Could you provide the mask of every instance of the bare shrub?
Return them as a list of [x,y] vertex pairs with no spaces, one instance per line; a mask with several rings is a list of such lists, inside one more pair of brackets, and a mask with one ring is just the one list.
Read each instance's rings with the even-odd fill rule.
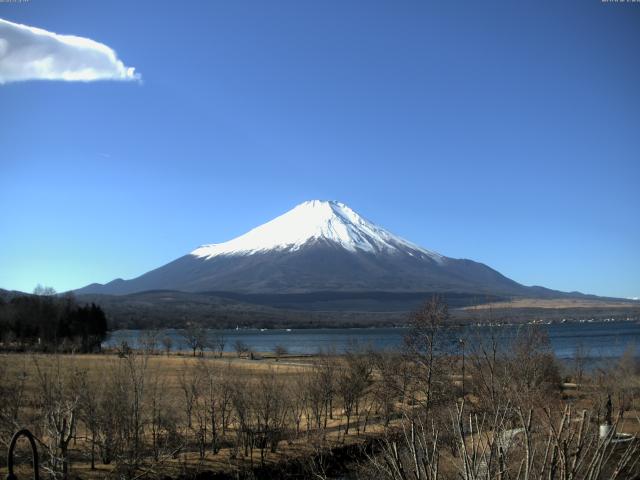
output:
[[423,406],[424,410],[428,412],[434,404],[441,402],[449,395],[452,387],[450,380],[447,376],[451,371],[450,358],[446,349],[445,340],[445,331],[449,326],[449,316],[447,304],[438,296],[434,296],[419,309],[411,315],[409,325],[409,332],[405,339],[408,355],[416,367],[413,371],[415,375],[414,382],[418,391],[413,400]]
[[39,392],[37,405],[42,414],[42,431],[43,445],[46,450],[47,460],[43,467],[54,478],[60,478],[66,480],[69,476],[70,457],[69,452],[69,446],[75,436],[79,410],[79,395],[74,385],[79,372],[75,369],[67,373],[61,368],[58,358],[52,364],[42,365],[34,356],[34,364],[37,372]]

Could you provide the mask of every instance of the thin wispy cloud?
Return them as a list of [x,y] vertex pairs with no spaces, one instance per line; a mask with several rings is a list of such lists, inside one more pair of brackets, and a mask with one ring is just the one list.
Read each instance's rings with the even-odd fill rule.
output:
[[0,18],[0,84],[31,80],[91,81],[102,80],[114,80],[129,81],[142,79],[134,68],[126,66],[118,57],[115,51],[106,45],[88,38],[69,35],[62,35],[35,27],[14,23]]

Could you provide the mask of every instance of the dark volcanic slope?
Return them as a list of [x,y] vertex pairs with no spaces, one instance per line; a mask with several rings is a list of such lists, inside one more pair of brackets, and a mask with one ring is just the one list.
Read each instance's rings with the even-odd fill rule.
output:
[[126,294],[150,290],[176,290],[188,292],[211,291],[228,291],[246,293],[299,293],[317,291],[381,291],[396,292],[453,291],[482,294],[527,295],[528,289],[483,264],[471,261],[445,258],[440,262],[416,252],[406,253],[385,253],[351,252],[327,242],[317,242],[296,251],[274,251],[242,256],[221,256],[207,259],[186,255],[164,266],[128,281],[116,280],[105,285],[92,284],[76,292],[81,293]]

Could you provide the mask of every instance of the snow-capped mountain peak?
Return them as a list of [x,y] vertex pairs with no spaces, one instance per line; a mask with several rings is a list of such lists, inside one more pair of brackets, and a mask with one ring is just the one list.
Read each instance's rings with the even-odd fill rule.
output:
[[284,214],[228,242],[201,246],[192,252],[130,280],[117,280],[104,285],[89,285],[78,292],[118,295],[155,290],[167,290],[183,292],[228,292],[258,294],[291,294],[321,292],[388,292],[396,293],[455,292],[481,294],[525,294],[528,289],[483,264],[464,259],[449,258],[424,249],[395,235],[361,216],[341,202],[314,200],[302,203]]
[[350,251],[398,253],[403,252],[413,256],[427,256],[439,262],[444,258],[437,253],[426,250],[401,238],[365,219],[346,205],[336,201],[311,200],[298,205],[284,214],[236,238],[224,243],[204,245],[191,252],[192,256],[208,259],[220,256],[252,255],[259,252],[274,251],[295,251],[313,242],[324,241],[338,245]]

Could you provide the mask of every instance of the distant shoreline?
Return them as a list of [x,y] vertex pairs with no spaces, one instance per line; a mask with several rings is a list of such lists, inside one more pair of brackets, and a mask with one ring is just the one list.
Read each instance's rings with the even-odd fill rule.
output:
[[[444,329],[443,334],[447,338],[449,353],[458,355],[460,348],[460,339],[464,338],[468,351],[479,340],[487,338],[495,332],[501,343],[507,344],[519,328],[535,325],[545,329],[554,352],[558,358],[572,358],[576,351],[583,351],[595,358],[616,358],[622,356],[627,348],[634,347],[640,352],[640,321],[566,322],[526,324],[476,325],[453,325],[451,329]],[[375,350],[396,349],[403,345],[405,335],[409,330],[405,327],[390,327],[339,328],[267,329],[248,328],[232,329],[206,329],[210,340],[220,337],[224,338],[224,352],[234,352],[234,343],[241,341],[252,352],[274,352],[277,347],[282,347],[289,355],[314,354],[324,351],[344,352],[351,348],[371,348]],[[108,340],[102,344],[104,348],[116,349],[125,341],[131,348],[139,348],[138,341],[148,342],[151,336],[160,349],[163,338],[170,337],[173,350],[188,350],[180,329],[153,330],[119,330],[111,332]]]

